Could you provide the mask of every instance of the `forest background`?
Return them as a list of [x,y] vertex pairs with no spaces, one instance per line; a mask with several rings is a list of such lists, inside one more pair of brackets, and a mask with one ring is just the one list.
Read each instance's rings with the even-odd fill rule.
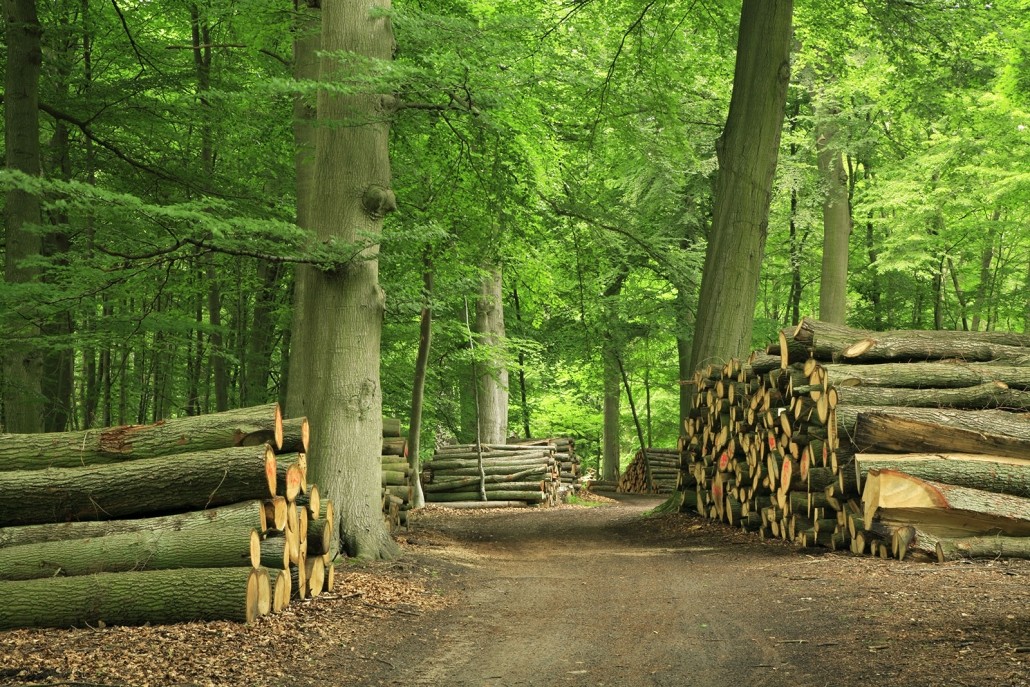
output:
[[[490,382],[505,390],[499,430],[521,436],[572,436],[588,465],[601,456],[606,396],[624,463],[639,442],[625,394],[631,391],[647,445],[675,445],[718,169],[716,149],[731,98],[740,3],[720,0],[398,0],[380,11],[394,32],[392,61],[339,53],[339,77],[320,80],[297,59],[318,8],[264,0],[5,0],[5,277],[0,294],[4,339],[4,431],[52,431],[147,422],[288,398],[297,265],[330,272],[377,244],[379,281],[386,294],[380,365],[384,414],[409,420],[423,314],[432,313],[421,437],[424,455],[444,438],[473,441]],[[846,323],[856,327],[1030,331],[1030,1],[856,0],[828,3],[795,3],[790,80],[752,338],[761,347],[783,326],[820,311],[820,296],[836,278]],[[382,236],[312,243],[297,201],[306,114],[318,94],[392,93],[388,131],[393,193],[369,213],[385,217]],[[38,388],[26,389],[16,373],[28,360],[40,370]],[[34,31],[40,41],[41,64],[18,49]],[[832,252],[839,261],[824,261],[824,235],[845,237]],[[357,127],[342,120],[308,126]],[[36,102],[28,86],[39,68]]]

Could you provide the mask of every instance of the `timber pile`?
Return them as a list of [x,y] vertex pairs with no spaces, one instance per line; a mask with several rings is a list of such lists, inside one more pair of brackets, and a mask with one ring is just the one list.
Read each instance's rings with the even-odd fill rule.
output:
[[942,560],[958,555],[1027,556],[1030,545],[1030,336],[995,332],[867,332],[805,319],[797,328],[781,331],[778,343],[744,363],[736,361],[695,374],[695,407],[685,424],[683,506],[765,535],[885,557],[921,553]]
[[[681,470],[681,458],[679,448],[647,448],[646,453],[646,463],[644,451],[638,451],[619,480],[617,491],[624,493],[672,493],[677,487]],[[650,480],[647,478],[650,471]]]
[[573,439],[568,437],[553,437],[551,438],[529,439],[510,438],[507,443],[525,446],[544,446],[553,445],[555,450],[554,456],[559,469],[561,486],[566,489],[576,490],[580,484],[580,461],[575,452],[575,443]]
[[307,420],[283,420],[276,404],[210,415],[171,420],[155,424],[56,434],[0,436],[0,493],[20,495],[0,502],[0,628],[160,623],[223,619],[248,622],[265,613],[282,611],[292,599],[316,595],[333,586],[332,558],[336,552],[332,507],[306,479]]
[[511,444],[465,444],[440,447],[424,467],[421,476],[426,503],[441,503],[451,507],[467,507],[485,502],[555,505],[559,499],[560,474],[553,443],[540,446]]
[[383,516],[388,528],[393,531],[401,527],[407,526],[408,514],[412,501],[413,492],[410,477],[411,472],[408,460],[408,444],[401,427],[400,419],[383,418],[382,472],[383,502]]

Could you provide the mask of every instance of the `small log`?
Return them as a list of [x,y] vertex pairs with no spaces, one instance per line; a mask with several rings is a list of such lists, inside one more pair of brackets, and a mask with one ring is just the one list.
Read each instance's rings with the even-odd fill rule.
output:
[[1030,559],[1030,537],[1015,537],[995,535],[991,536],[958,538],[943,538],[937,541],[935,551],[938,562],[943,562],[968,558],[1009,558]]
[[994,364],[939,362],[917,362],[913,363],[887,363],[863,365],[845,364],[826,364],[827,382],[837,387],[848,387],[857,386],[923,389],[934,388],[939,389],[973,387],[996,382],[1004,384],[1013,389],[1030,390],[1030,366],[1018,366]]
[[260,543],[260,565],[265,567],[278,569],[279,568],[286,569],[290,561],[290,550],[289,541],[284,531],[268,531]]
[[276,437],[276,447],[280,453],[308,453],[310,438],[309,424],[306,417],[283,420],[281,434]]
[[955,453],[930,453],[884,454],[861,453],[856,455],[854,464],[858,479],[863,479],[870,470],[890,469],[906,473],[919,478],[960,486],[1030,498],[1030,457],[1025,458]]
[[461,509],[485,509],[508,508],[523,508],[529,505],[526,501],[516,500],[502,501],[504,500],[490,501],[457,501],[442,503],[441,506],[446,508]]
[[836,389],[839,401],[848,404],[862,406],[886,406],[965,409],[985,409],[1000,408],[1010,410],[1030,410],[1030,391],[1011,390],[1002,382],[993,381],[981,385],[951,389],[917,389],[855,386]]
[[1019,458],[1030,456],[1030,415],[1022,415],[994,410],[975,411],[937,410],[909,408],[890,408],[850,407],[841,405],[838,410],[838,427],[846,428],[851,416],[855,418],[851,441],[859,452],[944,452],[977,453]]

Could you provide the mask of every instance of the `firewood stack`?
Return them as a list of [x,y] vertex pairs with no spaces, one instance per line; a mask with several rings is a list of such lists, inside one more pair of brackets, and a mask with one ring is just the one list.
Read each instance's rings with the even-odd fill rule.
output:
[[551,438],[529,439],[509,438],[508,443],[526,446],[541,446],[553,445],[555,450],[554,456],[559,468],[561,487],[566,489],[575,490],[580,486],[580,461],[575,452],[575,443],[573,439],[568,437],[553,437]]
[[223,619],[249,622],[264,614],[281,611],[292,599],[316,595],[333,586],[333,559],[337,549],[333,525],[333,507],[306,478],[308,427],[306,419],[283,420],[277,404],[205,416],[184,418],[147,425],[50,434],[0,436],[0,493],[19,496],[0,501],[0,628],[159,623]]
[[408,444],[401,427],[400,419],[383,418],[382,470],[383,508],[384,519],[391,531],[407,525],[407,516],[412,500],[413,491],[410,476],[410,467],[408,461]]
[[[644,493],[665,494],[672,493],[677,487],[681,470],[681,460],[679,448],[655,448],[647,448],[646,455],[648,465],[645,465],[644,452],[638,451],[619,480],[617,491],[624,493]],[[647,467],[650,467],[650,483],[647,478]]]
[[541,446],[510,444],[470,444],[445,446],[438,449],[421,473],[424,496],[427,503],[443,503],[451,507],[464,507],[485,501],[506,503],[555,505],[559,500],[560,469],[555,457],[555,446],[549,443]]
[[903,558],[915,552],[941,560],[960,555],[1025,556],[1030,547],[1030,372],[1030,336],[995,332],[868,332],[806,319],[795,329],[781,331],[778,343],[742,364],[737,361],[696,374],[696,405],[685,425],[683,505],[764,535],[886,557]]

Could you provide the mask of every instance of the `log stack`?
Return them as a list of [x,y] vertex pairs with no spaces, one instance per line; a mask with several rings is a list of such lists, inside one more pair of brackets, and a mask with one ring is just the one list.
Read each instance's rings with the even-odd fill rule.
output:
[[513,438],[508,440],[508,444],[543,447],[550,445],[554,446],[554,457],[559,469],[559,477],[561,484],[561,489],[573,491],[579,488],[581,478],[579,457],[575,454],[575,441],[569,437],[552,437],[548,438],[529,439]]
[[260,615],[280,611],[293,599],[318,594],[333,585],[332,557],[336,554],[332,503],[319,497],[317,486],[306,483],[307,420],[283,420],[276,404],[181,420],[70,433],[0,436],[0,491],[20,496],[0,500],[0,594],[6,601],[0,608],[0,629],[33,626],[81,626],[94,623],[133,624],[222,619],[250,622]]
[[778,342],[743,364],[736,361],[695,374],[695,407],[685,424],[683,488],[682,503],[702,513],[766,535],[886,557],[921,553],[939,558],[980,553],[1020,555],[1030,528],[1030,336],[995,332],[868,332],[806,319],[795,328],[781,331]]
[[[679,484],[681,468],[681,457],[679,448],[652,448],[646,448],[646,463],[644,452],[638,450],[633,459],[619,479],[617,491],[623,493],[637,493],[668,494],[673,492]],[[647,478],[650,471],[650,482]]]
[[466,507],[474,503],[488,502],[555,505],[559,501],[560,470],[554,445],[482,444],[442,446],[424,467],[421,476],[426,503],[439,503],[454,507]]
[[391,418],[384,418],[383,425],[382,470],[383,504],[383,516],[388,528],[393,531],[407,525],[407,517],[412,501],[413,492],[410,477],[411,472],[408,460],[408,446],[399,420]]

